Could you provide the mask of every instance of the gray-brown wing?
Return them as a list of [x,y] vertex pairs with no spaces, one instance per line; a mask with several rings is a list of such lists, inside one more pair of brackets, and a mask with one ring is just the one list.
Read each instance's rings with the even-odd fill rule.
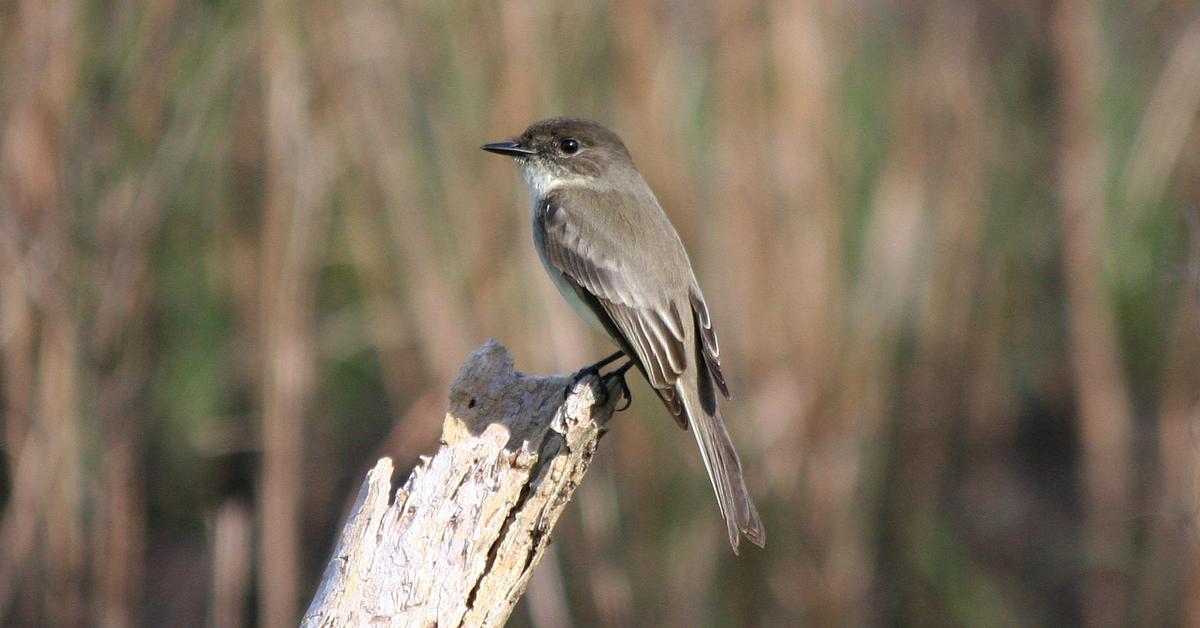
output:
[[713,328],[710,315],[698,285],[693,284],[689,296],[692,308],[695,315],[700,338],[702,353],[712,379],[726,399],[730,400],[731,396],[721,369],[719,346],[716,334]]
[[674,384],[687,366],[684,320],[677,304],[644,284],[646,275],[628,267],[626,258],[619,257],[600,229],[584,229],[580,222],[590,218],[586,211],[573,212],[552,193],[543,202],[539,212],[543,227],[543,245],[548,263],[572,283],[583,302],[588,304],[622,348],[636,357],[645,376],[680,425],[686,429],[687,423],[682,404],[675,393]]

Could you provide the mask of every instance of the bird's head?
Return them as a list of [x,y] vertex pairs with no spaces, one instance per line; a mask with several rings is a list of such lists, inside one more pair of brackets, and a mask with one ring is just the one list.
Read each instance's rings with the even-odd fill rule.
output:
[[620,138],[612,131],[597,123],[577,118],[553,118],[534,123],[519,136],[511,140],[482,145],[483,150],[512,157],[517,161],[535,199],[558,187],[569,185],[581,185],[594,188],[610,187],[636,171],[628,152]]

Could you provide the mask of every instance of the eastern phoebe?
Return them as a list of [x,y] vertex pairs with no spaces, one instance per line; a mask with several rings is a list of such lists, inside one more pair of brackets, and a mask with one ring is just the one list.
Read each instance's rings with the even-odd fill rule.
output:
[[558,118],[536,122],[514,140],[483,145],[483,150],[515,158],[520,167],[533,199],[533,238],[539,257],[557,288],[585,320],[609,335],[634,362],[680,426],[693,431],[728,529],[729,540],[736,554],[741,534],[760,547],[765,544],[765,530],[743,478],[741,465],[721,417],[715,392],[730,395],[720,367],[718,342],[705,301],[680,238],[618,136],[600,124],[580,119]]

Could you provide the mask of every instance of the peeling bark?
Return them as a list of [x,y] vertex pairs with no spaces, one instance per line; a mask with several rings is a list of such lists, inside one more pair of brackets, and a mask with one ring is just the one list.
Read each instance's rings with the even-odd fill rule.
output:
[[605,390],[597,377],[589,375],[574,383],[565,377],[534,377],[514,372],[510,352],[491,340],[469,357],[453,386],[438,453],[430,459],[425,456],[390,502],[392,462],[385,457],[370,471],[303,622],[305,627],[375,625],[402,626],[499,626],[506,621],[550,541],[552,529],[586,471],[620,395],[619,383],[612,381]]

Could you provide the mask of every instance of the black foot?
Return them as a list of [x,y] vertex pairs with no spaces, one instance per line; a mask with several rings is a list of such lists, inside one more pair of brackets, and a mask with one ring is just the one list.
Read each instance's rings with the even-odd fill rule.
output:
[[621,393],[625,401],[624,405],[614,408],[614,412],[620,412],[629,408],[632,403],[632,394],[625,378],[625,374],[634,364],[632,359],[616,370],[602,377],[602,383],[607,390],[607,384],[612,378],[616,378],[619,382],[621,389]]
[[625,373],[635,364],[631,360],[612,372],[604,375],[599,374],[602,368],[625,356],[624,352],[618,351],[594,364],[583,368],[576,372],[572,378],[572,386],[582,378],[588,375],[594,375],[600,378],[602,388],[607,391],[609,381],[613,378],[619,379],[622,395],[626,400],[625,404],[614,410],[618,412],[626,409],[632,404],[632,395],[625,379]]

